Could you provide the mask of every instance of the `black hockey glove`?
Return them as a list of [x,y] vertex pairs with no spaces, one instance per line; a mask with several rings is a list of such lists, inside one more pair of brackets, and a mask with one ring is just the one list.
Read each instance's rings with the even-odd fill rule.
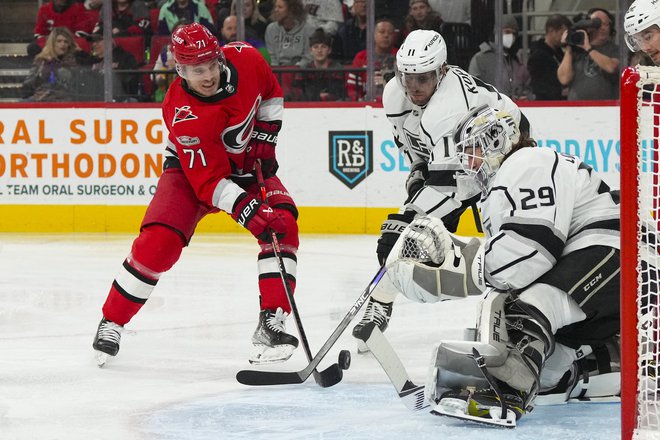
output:
[[406,189],[408,196],[406,203],[423,187],[425,182],[429,176],[428,167],[428,163],[422,160],[413,162],[411,166],[411,170],[407,178],[406,183]]
[[381,225],[381,235],[378,239],[376,253],[380,265],[383,265],[397,240],[408,224],[411,223],[415,216],[414,211],[406,211],[402,214],[390,214],[385,222]]

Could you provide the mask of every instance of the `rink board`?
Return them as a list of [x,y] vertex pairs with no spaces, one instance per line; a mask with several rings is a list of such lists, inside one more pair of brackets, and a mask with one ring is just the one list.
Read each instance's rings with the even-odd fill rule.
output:
[[[68,107],[53,104],[47,108],[5,103],[0,109],[0,232],[132,232],[136,230],[155,187],[162,165],[166,135],[160,109],[154,106],[123,107],[119,105]],[[383,108],[375,106],[332,106],[325,108],[286,108],[278,146],[279,175],[300,208],[300,228],[302,232],[325,233],[377,233],[382,220],[406,198],[404,185],[409,169],[396,147]],[[610,185],[618,188],[619,135],[617,106],[612,103],[583,105],[541,106],[524,107],[540,145],[565,153],[577,155],[599,172]],[[200,225],[197,232],[232,232],[240,230],[225,214],[209,216]],[[459,231],[468,235],[476,230],[469,212]],[[184,165],[189,158],[181,158]]]

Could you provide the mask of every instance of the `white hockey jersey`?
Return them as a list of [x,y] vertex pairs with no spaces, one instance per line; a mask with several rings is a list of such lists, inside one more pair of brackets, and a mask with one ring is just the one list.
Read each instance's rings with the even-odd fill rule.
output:
[[595,245],[619,248],[620,216],[618,191],[612,191],[589,166],[574,156],[560,154],[549,148],[522,148],[506,159],[489,184],[488,194],[482,201],[482,217],[487,241],[485,245],[485,269],[487,281],[499,289],[520,288],[527,286],[552,268],[561,257],[580,249]]
[[429,176],[424,187],[413,197],[405,208],[442,218],[460,206],[461,202],[474,194],[457,194],[457,187],[454,174],[462,169],[455,157],[455,150],[452,138],[452,131],[456,123],[470,109],[483,104],[509,112],[519,124],[522,113],[511,99],[500,93],[492,86],[483,82],[456,66],[449,66],[448,71],[428,103],[422,107],[413,104],[406,98],[405,93],[398,80],[392,79],[386,84],[383,95],[383,103],[387,118],[392,125],[394,139],[397,145],[410,162],[424,161],[429,163]]

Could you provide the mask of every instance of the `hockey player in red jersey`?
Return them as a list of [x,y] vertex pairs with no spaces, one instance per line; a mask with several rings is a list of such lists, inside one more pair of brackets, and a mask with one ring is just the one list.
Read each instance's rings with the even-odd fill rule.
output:
[[[288,359],[299,343],[295,337],[285,332],[285,321],[290,308],[269,236],[271,231],[277,233],[291,288],[295,289],[296,255],[298,246],[297,207],[277,175],[275,148],[283,114],[283,94],[277,80],[259,52],[248,44],[238,42],[220,47],[217,39],[201,24],[193,23],[177,29],[172,35],[172,50],[179,76],[171,85],[163,103],[163,118],[169,132],[163,173],[142,222],[139,234],[112,285],[102,310],[103,315],[92,346],[98,353],[101,366],[109,356],[117,355],[122,330],[149,298],[160,277],[176,263],[183,249],[189,242],[199,221],[207,214],[224,211],[256,237],[261,248],[258,256],[260,304],[259,322],[251,340],[255,346],[250,358],[251,363],[281,362]],[[269,204],[260,199],[254,166],[261,166]]]

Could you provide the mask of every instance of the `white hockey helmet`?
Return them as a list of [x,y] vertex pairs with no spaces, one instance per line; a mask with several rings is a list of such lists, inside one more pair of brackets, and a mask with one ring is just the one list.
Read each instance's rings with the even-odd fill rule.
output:
[[[507,154],[511,152],[513,146],[520,141],[520,131],[514,119],[509,113],[495,109],[487,105],[483,105],[470,110],[454,127],[453,135],[457,156],[465,173],[475,179],[485,194],[488,187],[490,179],[494,176]],[[475,170],[473,165],[477,159],[482,162]]]
[[397,51],[396,58],[396,65],[397,77],[404,90],[406,90],[405,79],[405,75],[415,75],[430,72],[435,72],[436,76],[436,89],[442,78],[442,69],[447,61],[447,48],[443,37],[437,32],[429,30],[415,30],[410,33]]
[[628,47],[632,51],[639,51],[641,47],[633,36],[655,25],[660,27],[660,5],[657,0],[635,0],[629,8],[624,17],[624,26],[625,34],[624,38]]

